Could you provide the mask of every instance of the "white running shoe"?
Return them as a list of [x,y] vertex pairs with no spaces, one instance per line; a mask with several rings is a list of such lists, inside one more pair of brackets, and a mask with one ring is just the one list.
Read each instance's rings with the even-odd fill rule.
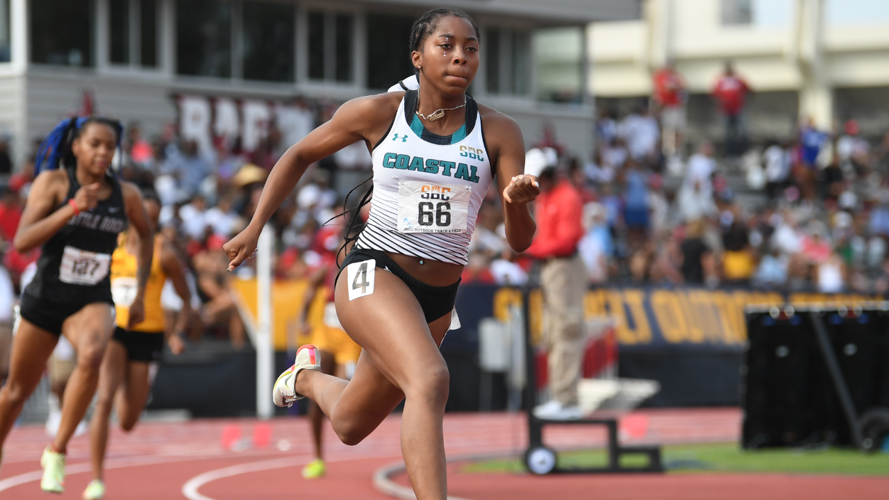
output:
[[273,402],[279,407],[291,407],[294,402],[305,397],[296,393],[294,386],[299,371],[306,369],[311,370],[319,370],[321,366],[320,363],[320,354],[318,350],[314,345],[307,344],[300,347],[296,353],[294,365],[283,372],[278,378],[273,389]]
[[534,415],[538,418],[548,420],[577,420],[583,418],[583,411],[578,405],[564,405],[556,400],[552,400],[544,404],[535,407],[533,411]]
[[106,490],[106,488],[103,481],[99,480],[92,480],[88,485],[82,495],[83,500],[103,500]]
[[43,491],[54,493],[61,493],[64,491],[65,471],[65,455],[53,451],[51,445],[44,450],[40,462],[43,469],[43,473],[40,485]]

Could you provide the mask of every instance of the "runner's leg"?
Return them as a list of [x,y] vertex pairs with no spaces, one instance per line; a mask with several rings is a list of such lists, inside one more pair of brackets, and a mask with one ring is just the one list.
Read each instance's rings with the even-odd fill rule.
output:
[[316,371],[302,371],[296,382],[296,391],[315,400],[330,419],[333,427],[342,441],[347,444],[357,444],[365,437],[406,397],[402,421],[402,450],[410,479],[419,500],[445,498],[447,488],[442,423],[449,386],[449,376],[447,366],[438,349],[450,323],[450,315],[445,316],[427,325],[422,311],[411,291],[398,277],[386,272],[377,272],[374,294],[349,302],[346,280],[339,280],[337,295],[337,312],[345,330],[363,349],[352,380],[348,382]]
[[[322,430],[324,416],[316,402],[309,400],[308,415],[310,419],[316,459],[323,459]],[[321,366],[321,371],[329,375],[333,375],[336,365],[334,355],[328,351],[320,350]]]
[[121,428],[126,432],[132,431],[145,407],[151,388],[149,377],[152,363],[141,361],[130,361],[127,366],[123,382],[117,390],[115,406]]
[[90,423],[91,462],[94,479],[103,480],[103,465],[106,453],[109,424],[109,419],[113,405],[115,392],[122,382],[127,364],[127,356],[125,348],[120,342],[112,340],[107,347],[100,370],[98,397]]
[[0,446],[4,442],[16,419],[19,415],[26,400],[34,391],[42,378],[48,359],[58,341],[58,337],[36,326],[22,318],[19,324],[18,329],[13,339],[9,377],[5,385],[0,390]]
[[63,331],[77,351],[77,365],[66,387],[66,393],[62,407],[62,418],[58,433],[51,444],[58,453],[65,453],[68,442],[73,435],[78,424],[82,420],[97,389],[100,369],[107,344],[113,330],[112,307],[106,303],[94,303],[86,306],[66,320],[63,326]]

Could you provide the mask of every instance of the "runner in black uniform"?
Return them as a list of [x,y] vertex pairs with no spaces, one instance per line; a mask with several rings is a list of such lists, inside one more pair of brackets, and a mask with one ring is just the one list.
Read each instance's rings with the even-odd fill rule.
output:
[[118,234],[130,224],[144,243],[140,248],[137,298],[130,307],[130,324],[139,323],[144,313],[142,299],[152,257],[153,240],[139,191],[135,186],[117,180],[108,170],[118,143],[120,125],[100,117],[69,121],[53,150],[61,148],[61,169],[43,171],[34,181],[14,242],[17,251],[26,252],[42,244],[36,276],[22,293],[21,320],[13,344],[10,377],[0,393],[0,443],[4,442],[25,401],[35,389],[60,335],[65,334],[77,351],[77,365],[67,385],[58,434],[44,452],[40,462],[44,470],[41,487],[45,491],[61,493],[63,489],[66,446],[96,392],[100,365],[113,328],[113,308],[109,272],[111,256],[117,246]]

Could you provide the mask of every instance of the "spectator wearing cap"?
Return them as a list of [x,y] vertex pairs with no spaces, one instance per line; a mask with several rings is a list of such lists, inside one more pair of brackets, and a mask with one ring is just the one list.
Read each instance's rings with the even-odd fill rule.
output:
[[583,210],[583,225],[586,232],[578,245],[579,252],[586,266],[589,283],[604,283],[608,277],[610,260],[614,253],[614,242],[607,221],[607,208],[600,203],[592,202],[584,205]]
[[723,236],[723,244],[724,248],[722,264],[724,277],[729,284],[740,285],[747,285],[755,270],[756,265],[754,255],[749,240],[747,226],[736,217]]
[[725,146],[727,155],[734,157],[740,156],[746,148],[747,136],[743,118],[746,96],[751,90],[746,81],[735,73],[732,61],[726,61],[723,74],[719,77],[712,91],[712,95],[718,103],[721,112],[725,118]]
[[782,143],[777,140],[771,140],[764,153],[763,158],[765,166],[766,184],[766,192],[769,200],[774,200],[783,189],[787,187],[790,178],[791,168],[791,156]]
[[634,162],[630,162],[625,171],[624,220],[628,233],[628,243],[631,251],[638,249],[643,243],[644,239],[648,232],[650,222],[647,174],[639,170]]
[[707,277],[712,275],[713,251],[704,241],[704,219],[698,219],[688,223],[686,229],[686,236],[680,247],[682,259],[680,269],[684,282],[691,285],[703,285]]
[[662,148],[665,155],[671,157],[678,155],[681,149],[686,126],[686,118],[685,103],[687,95],[683,78],[676,70],[672,60],[668,60],[665,66],[656,71],[653,76],[653,99],[659,110],[661,125],[663,130],[662,139]]
[[549,346],[548,362],[549,372],[548,380],[553,400],[535,408],[534,413],[540,418],[569,420],[582,417],[577,391],[583,354],[583,341],[584,298],[587,271],[583,261],[578,254],[578,244],[583,235],[581,195],[567,179],[560,178],[554,166],[548,166],[541,171],[538,178],[541,192],[535,203],[535,218],[539,228],[527,253],[542,263],[540,277],[544,303],[544,333]]
[[[816,172],[818,159],[825,147],[829,147],[829,137],[824,133],[817,129],[812,118],[808,117],[804,122],[800,130],[799,141],[799,163],[800,167],[796,169],[796,173],[797,183],[800,187],[802,198],[808,200],[812,200],[815,196],[815,190]],[[828,160],[825,165],[831,163]]]
[[865,171],[868,167],[869,159],[869,145],[866,139],[859,136],[859,127],[857,121],[849,119],[844,123],[843,134],[838,139],[836,145],[836,151],[840,167],[847,179]]
[[656,119],[650,114],[647,106],[641,104],[620,123],[620,136],[625,142],[631,158],[640,163],[650,163],[657,154],[659,147],[660,131]]

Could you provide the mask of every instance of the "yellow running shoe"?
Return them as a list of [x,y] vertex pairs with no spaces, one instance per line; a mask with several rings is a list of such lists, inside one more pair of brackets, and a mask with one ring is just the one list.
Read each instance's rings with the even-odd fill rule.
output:
[[54,451],[50,444],[43,452],[40,463],[43,469],[43,474],[40,485],[43,491],[54,493],[61,493],[64,491],[65,469],[65,455]]
[[320,478],[325,475],[326,471],[326,467],[325,462],[321,459],[316,459],[309,463],[303,468],[302,473],[303,478],[308,479],[313,479]]
[[295,401],[305,398],[304,396],[297,394],[294,387],[297,375],[303,369],[316,370],[320,369],[320,355],[318,349],[313,345],[307,344],[300,347],[296,353],[294,365],[283,372],[278,378],[273,387],[273,400],[275,404],[280,407],[291,407]]
[[101,500],[105,494],[106,488],[102,480],[92,480],[84,491],[82,495],[83,500]]

